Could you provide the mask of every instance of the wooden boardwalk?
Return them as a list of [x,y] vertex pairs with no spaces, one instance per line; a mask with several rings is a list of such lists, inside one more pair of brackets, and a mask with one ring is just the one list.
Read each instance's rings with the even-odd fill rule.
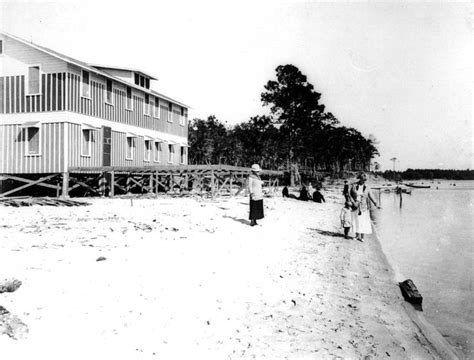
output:
[[[1,192],[0,197],[5,197],[31,187],[40,187],[55,191],[57,197],[82,196],[113,196],[121,194],[141,193],[146,194],[157,194],[161,192],[196,192],[203,195],[208,194],[212,197],[226,194],[231,196],[238,195],[244,188],[251,169],[226,165],[197,165],[161,166],[133,167],[71,167],[67,173],[33,175],[11,174],[0,174],[0,180],[8,180],[24,184]],[[262,170],[261,174],[267,186],[277,186],[279,177],[283,175],[283,171],[267,170]]]

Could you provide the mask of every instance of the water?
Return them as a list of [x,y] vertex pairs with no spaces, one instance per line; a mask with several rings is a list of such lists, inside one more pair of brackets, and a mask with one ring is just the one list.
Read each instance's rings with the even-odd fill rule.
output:
[[384,251],[400,277],[400,281],[410,278],[413,280],[423,297],[423,308],[425,317],[445,336],[450,343],[470,359],[474,359],[474,295],[473,291],[474,263],[474,229],[473,225],[474,213],[474,181],[437,181],[433,183],[425,181],[425,185],[431,185],[431,189],[413,189],[412,195],[403,194],[402,208],[400,208],[400,195],[393,193],[381,193],[382,210],[378,211],[374,218],[378,235]]

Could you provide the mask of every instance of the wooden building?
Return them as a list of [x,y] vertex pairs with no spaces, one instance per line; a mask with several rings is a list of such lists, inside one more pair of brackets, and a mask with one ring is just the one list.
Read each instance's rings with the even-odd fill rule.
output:
[[187,165],[188,107],[184,104],[152,90],[149,84],[157,78],[136,69],[94,65],[77,60],[9,34],[0,33],[0,174],[3,180],[7,179],[31,181],[61,173],[63,185],[70,180],[66,176],[72,168],[100,169],[106,167],[147,168],[145,167]]

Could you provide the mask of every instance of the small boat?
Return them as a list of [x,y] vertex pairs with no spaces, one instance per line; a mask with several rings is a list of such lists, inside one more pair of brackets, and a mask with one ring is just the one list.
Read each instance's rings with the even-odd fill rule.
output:
[[414,188],[429,188],[432,186],[428,185],[416,185],[412,183],[407,183],[409,184],[405,184],[406,186]]

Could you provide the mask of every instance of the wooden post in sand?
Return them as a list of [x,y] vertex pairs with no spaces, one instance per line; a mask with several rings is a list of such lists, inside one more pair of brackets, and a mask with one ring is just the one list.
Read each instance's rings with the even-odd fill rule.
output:
[[402,192],[400,189],[400,208],[402,208]]
[[214,181],[215,183],[214,174],[214,170],[211,170],[211,198],[214,198],[215,186]]
[[112,197],[114,196],[115,182],[115,171],[111,171],[110,176],[110,189],[109,196]]
[[232,193],[233,185],[233,175],[231,171],[230,173],[230,189],[229,187],[230,196],[233,197],[233,191]]
[[153,173],[150,173],[149,178],[149,187],[148,192],[150,193],[154,193],[154,177]]
[[69,172],[65,171],[67,172],[63,172],[62,177],[62,197],[65,198],[69,197]]

